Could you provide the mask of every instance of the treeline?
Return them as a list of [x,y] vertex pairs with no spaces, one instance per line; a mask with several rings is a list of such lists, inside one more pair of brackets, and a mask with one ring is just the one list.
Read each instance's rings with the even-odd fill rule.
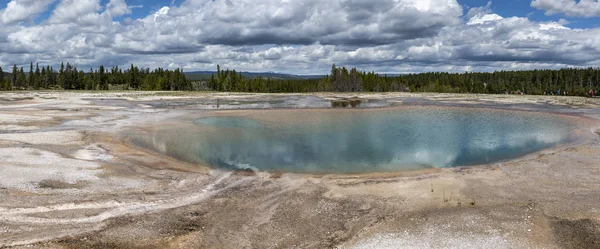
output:
[[568,68],[557,70],[502,71],[487,73],[447,73],[439,72],[412,74],[393,76],[381,75],[374,72],[362,72],[354,68],[349,69],[333,65],[329,74],[317,79],[281,79],[266,77],[246,77],[239,72],[229,69],[223,70],[217,65],[217,72],[208,80],[191,82],[180,69],[173,70],[157,69],[140,69],[134,65],[124,70],[118,67],[107,69],[101,66],[96,70],[82,71],[70,63],[62,64],[57,71],[50,66],[40,67],[31,63],[27,75],[22,67],[13,66],[11,74],[5,74],[0,66],[0,90],[51,89],[82,90],[209,90],[227,92],[258,92],[273,93],[296,92],[384,92],[397,91],[426,92],[504,94],[569,95],[588,96],[591,89],[596,96],[600,91],[600,68]]
[[320,79],[294,80],[275,80],[261,77],[255,78],[246,78],[234,70],[222,70],[217,66],[217,75],[212,77],[208,83],[208,88],[215,91],[238,92],[319,92],[323,91],[344,92],[382,92],[399,91],[422,92],[469,93],[494,94],[574,95],[587,96],[592,88],[596,96],[600,90],[600,68],[568,68],[557,70],[503,71],[488,73],[447,73],[439,72],[412,74],[394,76],[380,75],[374,72],[360,72],[355,68],[349,69],[333,65],[330,74]]
[[124,70],[116,66],[108,70],[101,66],[96,70],[90,69],[87,73],[82,70],[78,70],[76,66],[69,63],[65,64],[61,63],[60,69],[56,70],[50,66],[41,67],[37,64],[30,63],[29,73],[26,74],[23,67],[19,68],[15,64],[10,75],[7,78],[0,66],[0,90],[24,90],[31,89],[35,90],[44,89],[81,90],[111,90],[109,89],[128,90],[192,90],[192,85],[190,81],[186,79],[185,75],[182,70],[178,69],[174,70],[167,70],[159,68],[151,71],[150,69],[140,69],[131,65],[130,69]]
[[600,87],[600,68],[567,68],[558,70],[502,71],[488,73],[463,73],[459,74],[441,73],[429,73],[413,74],[396,77],[394,77],[413,91],[420,92],[445,92],[468,93],[501,94],[509,93],[516,94],[549,95],[568,95],[587,96],[591,89],[596,93]]
[[209,90],[227,92],[252,92],[271,93],[300,92],[314,92],[325,91],[330,88],[328,81],[323,79],[295,79],[285,80],[259,76],[257,77],[244,77],[241,72],[236,72],[236,70],[221,70],[220,66],[217,66],[217,71],[216,75],[211,75],[210,79],[207,83],[207,89]]

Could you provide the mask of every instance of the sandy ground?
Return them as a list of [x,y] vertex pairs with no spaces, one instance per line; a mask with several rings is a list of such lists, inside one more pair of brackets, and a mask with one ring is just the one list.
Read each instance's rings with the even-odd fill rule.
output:
[[[0,94],[0,247],[55,248],[600,248],[600,136],[600,99],[547,96],[428,94],[391,93],[387,94],[232,94],[210,93],[116,92],[21,92]],[[363,98],[366,108],[405,105],[442,105],[496,108],[565,114],[581,119],[581,133],[586,139],[507,162],[471,167],[369,175],[310,175],[275,173],[228,172],[185,163],[132,145],[122,139],[123,134],[156,124],[164,125],[193,113],[212,112],[216,109],[238,109],[241,114],[268,108],[329,108],[332,100],[343,101],[349,98]]]

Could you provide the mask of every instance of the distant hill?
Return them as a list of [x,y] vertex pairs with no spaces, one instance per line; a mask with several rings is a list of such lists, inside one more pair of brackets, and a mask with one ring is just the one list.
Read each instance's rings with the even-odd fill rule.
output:
[[[242,72],[242,76],[249,78],[256,78],[260,77],[274,79],[284,79],[282,80],[291,79],[316,79],[324,77],[323,75],[301,75],[285,74],[270,72]],[[196,71],[194,72],[185,72],[186,77],[191,80],[203,80],[210,79],[212,75],[216,75],[217,71]]]

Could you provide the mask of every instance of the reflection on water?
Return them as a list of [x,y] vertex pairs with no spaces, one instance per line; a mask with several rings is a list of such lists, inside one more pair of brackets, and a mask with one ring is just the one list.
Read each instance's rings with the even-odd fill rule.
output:
[[348,99],[346,100],[335,100],[331,101],[332,108],[349,108],[347,107],[357,108],[361,106],[362,102],[362,100],[360,99]]
[[243,117],[211,117],[200,119],[185,129],[164,129],[155,133],[137,137],[133,141],[143,146],[147,146],[183,160],[224,168],[321,173],[353,173],[398,171],[434,167],[448,167],[488,163],[517,157],[567,141],[569,132],[574,127],[569,121],[545,114],[511,112],[493,110],[417,108],[404,110],[382,111],[346,111],[342,112],[326,111],[302,112],[303,119],[290,118],[298,113],[275,112],[270,114],[269,122]]

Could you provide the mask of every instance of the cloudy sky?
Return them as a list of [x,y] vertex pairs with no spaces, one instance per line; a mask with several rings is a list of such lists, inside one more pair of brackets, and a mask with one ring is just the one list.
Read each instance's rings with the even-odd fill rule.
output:
[[126,66],[132,63],[144,67],[182,68],[187,71],[206,70],[214,71],[217,64],[243,71],[269,71],[298,74],[325,74],[333,63],[376,72],[398,73],[432,71],[449,71],[454,72],[600,66],[600,2],[596,0],[497,0],[489,2],[482,0],[0,0],[0,64],[5,70],[13,64],[28,65],[30,61],[57,66],[62,61],[75,63],[86,70],[100,66]]

